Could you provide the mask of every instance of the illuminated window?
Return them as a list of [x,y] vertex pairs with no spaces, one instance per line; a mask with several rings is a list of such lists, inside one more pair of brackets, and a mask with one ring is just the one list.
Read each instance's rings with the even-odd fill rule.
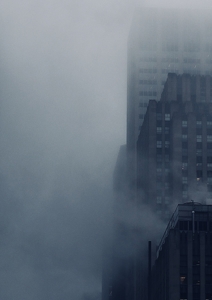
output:
[[187,140],[187,135],[185,134],[182,135],[182,140]]
[[162,133],[162,127],[157,127],[157,133],[160,133],[158,134]]
[[157,148],[162,148],[162,141],[157,141]]

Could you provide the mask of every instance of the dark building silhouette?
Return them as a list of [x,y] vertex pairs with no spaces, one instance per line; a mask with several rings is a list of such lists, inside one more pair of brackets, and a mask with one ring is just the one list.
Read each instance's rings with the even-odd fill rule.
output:
[[[202,75],[212,75],[212,47],[211,28],[212,24],[211,13],[206,11],[141,8],[136,11],[130,32],[128,44],[127,97],[127,133],[126,146],[121,147],[117,161],[114,177],[114,230],[110,263],[106,260],[106,269],[111,270],[111,274],[104,275],[103,286],[103,300],[135,300],[146,299],[141,287],[141,282],[145,282],[141,275],[146,276],[143,271],[144,259],[139,256],[139,248],[135,241],[140,232],[126,222],[129,202],[136,208],[145,203],[162,219],[168,221],[173,210],[177,203],[183,203],[191,198],[197,201],[212,199],[212,156],[210,148],[212,140],[210,131],[212,127],[211,119],[211,77]],[[170,72],[176,73],[171,75],[166,79]],[[185,75],[185,73],[191,74],[196,76]]]
[[166,300],[208,300],[212,299],[212,205],[205,205],[194,202],[189,202],[178,205],[170,221],[159,245],[157,252],[157,258],[151,273],[151,299]]
[[137,142],[137,197],[138,201],[145,202],[152,207],[155,212],[164,219],[169,219],[174,207],[177,203],[182,203],[192,199],[199,202],[205,201],[212,202],[212,77],[199,75],[195,76],[185,74],[181,75],[169,74],[160,101],[150,100]]

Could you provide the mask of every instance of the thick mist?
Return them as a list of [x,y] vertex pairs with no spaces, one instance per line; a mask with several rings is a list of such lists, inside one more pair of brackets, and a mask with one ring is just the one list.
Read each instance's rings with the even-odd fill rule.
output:
[[[2,0],[0,7],[0,59],[1,63],[0,80],[0,194],[1,198],[0,205],[1,218],[0,223],[1,240],[0,247],[0,299],[9,300],[39,299],[64,300],[99,299],[101,288],[101,276],[102,246],[109,239],[111,227],[112,209],[112,174],[119,146],[125,142],[126,112],[126,67],[127,39],[134,8],[141,1],[95,1],[68,1]],[[156,1],[152,1],[151,5],[161,5]]]

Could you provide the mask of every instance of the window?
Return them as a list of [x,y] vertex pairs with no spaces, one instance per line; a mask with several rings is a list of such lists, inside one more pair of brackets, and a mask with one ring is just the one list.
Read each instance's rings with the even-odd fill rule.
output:
[[157,141],[157,148],[162,148],[162,141]]
[[188,178],[186,177],[182,177],[182,182],[183,184],[187,184],[188,182]]
[[202,135],[197,135],[196,138],[197,143],[198,142],[202,142]]
[[196,127],[202,127],[202,121],[196,121]]
[[156,131],[157,129],[157,133],[161,134],[162,132],[162,127],[157,127]]
[[165,127],[164,130],[165,134],[169,134],[169,127]]
[[182,170],[187,169],[188,165],[188,163],[187,162],[183,162],[182,165]]
[[165,162],[169,162],[170,158],[168,154],[165,154]]
[[161,196],[157,196],[156,199],[156,203],[158,204],[162,203],[162,197]]
[[187,134],[183,134],[182,136],[182,140],[187,140]]
[[165,148],[169,148],[170,144],[170,142],[169,141],[165,141]]
[[165,121],[170,121],[170,114],[165,114]]
[[165,204],[169,204],[170,201],[170,197],[169,196],[165,196]]
[[182,190],[182,196],[183,198],[187,198],[188,196],[188,192],[184,190],[183,192]]
[[212,135],[207,135],[207,142],[212,142]]
[[212,121],[207,121],[207,125],[208,127],[212,127]]
[[157,120],[162,120],[162,114],[161,113],[157,113]]
[[182,127],[187,127],[187,121],[186,120],[182,120]]
[[165,189],[169,189],[170,187],[170,183],[169,182],[165,182]]

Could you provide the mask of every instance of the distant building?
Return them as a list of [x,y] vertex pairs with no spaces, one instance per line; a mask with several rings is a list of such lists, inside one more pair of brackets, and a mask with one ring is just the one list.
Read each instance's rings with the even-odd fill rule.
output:
[[179,204],[170,221],[158,248],[157,254],[157,258],[151,273],[151,299],[166,300],[211,300],[212,298],[212,205],[204,205],[190,201],[189,203]]
[[188,10],[175,9],[153,8],[147,8],[141,7],[136,10],[131,27],[128,44],[128,91],[127,100],[128,104],[127,109],[127,145],[129,149],[135,147],[140,128],[143,122],[149,99],[160,100],[161,95],[168,73],[200,75],[212,75],[212,37],[211,32],[212,24],[211,11],[186,9]]
[[150,100],[137,142],[137,201],[150,205],[154,211],[164,219],[169,219],[174,207],[177,203],[182,203],[192,199],[199,202],[206,201],[212,202],[212,77],[196,75],[197,76],[169,74],[160,101]]

